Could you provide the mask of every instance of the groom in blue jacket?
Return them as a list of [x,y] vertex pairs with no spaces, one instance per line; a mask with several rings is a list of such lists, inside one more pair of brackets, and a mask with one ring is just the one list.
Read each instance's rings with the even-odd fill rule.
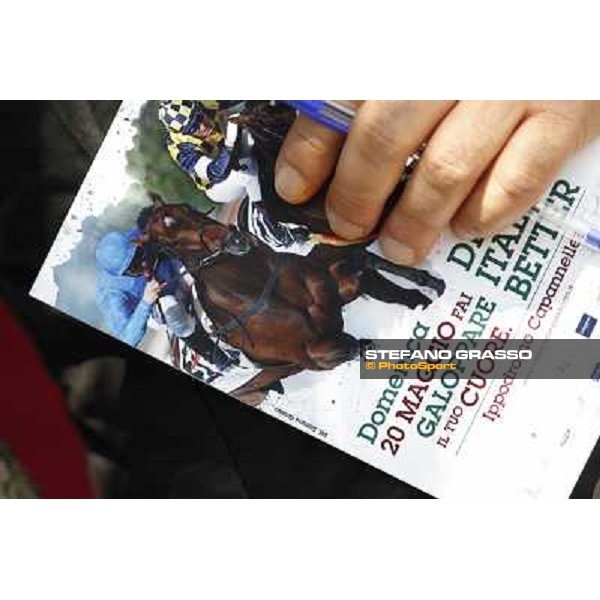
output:
[[220,370],[227,368],[231,362],[231,358],[219,348],[193,316],[187,308],[191,302],[191,289],[183,277],[183,267],[179,260],[168,258],[157,260],[154,265],[150,264],[149,247],[136,243],[142,233],[138,226],[124,232],[116,231],[107,234],[99,242],[96,249],[96,258],[98,269],[96,296],[98,306],[111,333],[129,345],[136,346],[141,342],[146,332],[148,321],[159,298],[161,298],[160,318],[171,333],[182,340]]

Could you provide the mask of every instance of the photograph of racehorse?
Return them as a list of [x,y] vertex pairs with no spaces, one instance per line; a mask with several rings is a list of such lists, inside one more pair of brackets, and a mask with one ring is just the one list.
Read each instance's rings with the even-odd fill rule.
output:
[[[324,189],[304,206],[290,206],[277,196],[274,186],[274,165],[278,150],[294,115],[288,108],[265,102],[248,102],[232,119],[238,127],[236,143],[240,144],[244,134],[251,140],[250,153],[257,169],[262,217],[273,228],[283,222],[307,231],[306,237],[317,241],[307,255],[274,248],[247,226],[244,210],[248,211],[248,197],[244,198],[236,223],[223,223],[185,203],[172,203],[150,192],[153,206],[144,231],[138,240],[140,245],[150,245],[163,254],[179,260],[193,277],[199,304],[211,323],[211,335],[218,345],[224,343],[241,351],[261,372],[230,393],[243,401],[253,404],[260,403],[270,389],[283,392],[282,380],[304,370],[329,370],[358,356],[361,341],[344,331],[343,307],[361,296],[411,309],[428,306],[433,299],[423,291],[428,290],[438,297],[444,293],[445,282],[425,270],[397,265],[368,250],[371,239],[350,243],[334,238],[328,226],[324,208]],[[414,284],[407,289],[384,276],[383,272],[398,276]],[[232,152],[238,159],[242,152],[234,145]]]
[[446,287],[443,281],[424,270],[400,267],[366,250],[363,245],[325,246],[307,257],[275,251],[252,235],[229,225],[225,225],[185,204],[168,204],[154,195],[154,207],[145,232],[138,242],[153,245],[166,255],[177,257],[193,276],[200,304],[214,325],[213,336],[240,350],[263,371],[232,394],[240,399],[252,403],[270,389],[281,389],[279,381],[303,370],[328,370],[356,357],[361,343],[344,331],[342,307],[363,295],[383,302],[396,304],[412,309],[428,305],[432,300],[419,289],[405,289],[380,274],[378,269],[402,276],[423,288],[431,288],[439,297]]

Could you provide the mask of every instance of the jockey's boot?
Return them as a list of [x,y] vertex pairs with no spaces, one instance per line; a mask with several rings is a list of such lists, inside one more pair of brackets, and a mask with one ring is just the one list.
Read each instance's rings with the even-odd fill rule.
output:
[[221,371],[225,370],[233,364],[239,364],[239,358],[229,354],[220,348],[218,345],[201,326],[197,325],[193,333],[189,336],[181,339],[204,359],[216,367]]

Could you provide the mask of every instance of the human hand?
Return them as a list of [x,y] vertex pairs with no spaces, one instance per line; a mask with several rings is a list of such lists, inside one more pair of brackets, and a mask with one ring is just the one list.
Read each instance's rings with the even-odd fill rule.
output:
[[379,222],[386,201],[401,177],[407,158],[426,141],[427,146],[399,202],[393,208],[382,225],[380,241],[384,255],[400,264],[416,264],[425,258],[442,231],[449,225],[459,238],[473,239],[499,231],[514,222],[536,202],[550,184],[563,162],[575,151],[600,134],[600,101],[356,101],[357,113],[347,138],[300,114],[290,130],[279,155],[276,170],[276,187],[279,194],[290,203],[300,203],[309,199],[335,170],[326,198],[327,217],[334,232],[347,239],[359,239],[369,234]]
[[152,279],[146,284],[143,295],[143,299],[147,304],[151,305],[155,303],[158,298],[163,287],[163,284],[159,283],[156,279]]

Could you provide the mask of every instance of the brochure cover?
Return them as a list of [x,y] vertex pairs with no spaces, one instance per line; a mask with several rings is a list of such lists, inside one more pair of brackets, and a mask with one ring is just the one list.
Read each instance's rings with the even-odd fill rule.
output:
[[[528,378],[521,360],[511,362],[501,377],[487,377],[482,362],[471,374],[441,371],[414,378],[401,371],[365,378],[364,350],[378,340],[409,340],[442,348],[447,340],[515,339],[526,345],[541,339],[597,339],[600,292],[600,257],[532,211],[500,236],[465,243],[446,235],[426,262],[415,269],[392,264],[381,255],[375,238],[350,244],[331,235],[323,212],[323,193],[298,209],[278,199],[273,182],[275,156],[295,115],[289,107],[272,101],[126,101],[119,112],[32,288],[31,295],[222,391],[438,497],[567,497],[600,433],[599,377],[561,378],[559,364],[552,378]],[[571,215],[600,211],[600,142],[586,148],[567,165],[541,200]]]

